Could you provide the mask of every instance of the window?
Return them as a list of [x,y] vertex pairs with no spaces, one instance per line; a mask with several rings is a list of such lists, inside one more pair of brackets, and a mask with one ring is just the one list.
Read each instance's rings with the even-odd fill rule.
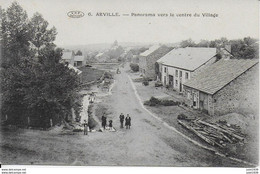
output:
[[178,86],[178,81],[176,79],[176,83],[175,81],[176,86]]
[[188,79],[189,77],[189,75],[187,71],[185,74],[185,79]]
[[166,66],[164,69],[165,74],[167,71]]
[[176,77],[178,77],[178,70],[176,70],[175,73]]
[[180,77],[182,77],[182,71],[180,71]]

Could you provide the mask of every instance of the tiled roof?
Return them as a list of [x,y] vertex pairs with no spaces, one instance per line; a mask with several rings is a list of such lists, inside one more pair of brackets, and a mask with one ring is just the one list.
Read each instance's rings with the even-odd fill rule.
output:
[[141,56],[147,56],[154,52],[155,51],[159,48],[160,48],[160,45],[153,45],[153,46],[149,48],[149,49],[144,52],[139,55]]
[[80,56],[78,55],[74,57],[74,61],[84,61],[84,56]]
[[209,94],[214,94],[243,73],[253,66],[258,63],[258,59],[222,59],[217,62],[204,69],[203,71],[199,73],[193,78],[185,83],[184,84],[184,85],[198,90]]
[[184,48],[180,48],[174,49],[157,61],[158,63],[162,63],[162,64],[180,68],[188,70],[193,71],[205,63],[209,60],[216,55],[216,48],[210,48],[192,47],[188,47]]
[[71,51],[65,51],[67,52],[63,52],[62,59],[71,59],[73,55],[73,52]]

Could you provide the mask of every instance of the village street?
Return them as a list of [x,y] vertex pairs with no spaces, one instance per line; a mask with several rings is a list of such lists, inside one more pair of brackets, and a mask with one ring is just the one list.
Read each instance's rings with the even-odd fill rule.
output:
[[[196,145],[185,138],[161,121],[153,117],[142,105],[137,96],[127,72],[129,66],[124,66],[127,68],[121,70],[121,74],[115,74],[115,81],[109,95],[103,96],[97,96],[97,102],[109,104],[113,112],[108,118],[113,120],[113,125],[116,129],[116,133],[107,131],[103,132],[90,132],[88,136],[82,134],[84,132],[72,133],[62,133],[61,128],[57,127],[50,131],[46,131],[27,129],[19,129],[16,131],[7,131],[2,135],[4,136],[0,144],[2,151],[0,151],[1,162],[4,164],[35,164],[39,165],[43,164],[48,165],[98,165],[143,166],[193,166],[237,166],[241,167],[247,165],[236,162],[228,158],[217,155]],[[132,121],[131,129],[120,129],[119,117],[120,113],[130,114]]]
[[[117,130],[117,132],[90,133],[89,137],[86,137],[86,141],[90,141],[99,139],[94,154],[96,154],[95,158],[98,158],[98,161],[88,159],[88,165],[143,165],[150,166],[148,165],[159,166],[239,166],[244,165],[216,155],[195,145],[167,127],[160,121],[152,117],[141,105],[136,96],[132,85],[130,79],[124,69],[120,74],[115,75],[115,83],[109,100],[111,106],[113,106],[116,114],[113,119],[114,123],[113,125]],[[130,114],[132,121],[132,126],[130,130],[124,129],[120,129],[119,116],[121,112],[125,114]]]

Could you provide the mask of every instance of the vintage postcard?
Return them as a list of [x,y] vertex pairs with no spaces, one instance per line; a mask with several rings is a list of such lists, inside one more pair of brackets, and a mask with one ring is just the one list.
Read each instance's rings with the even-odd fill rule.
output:
[[[121,0],[43,0],[0,0],[1,33],[1,91],[0,160],[2,167],[6,165],[53,166],[134,166],[161,167],[221,167],[254,168],[259,166],[259,0],[197,0],[135,0],[131,1]],[[22,167],[10,172],[26,173]],[[2,172],[10,173],[9,168],[3,168]],[[254,173],[259,171],[251,169],[246,173]]]

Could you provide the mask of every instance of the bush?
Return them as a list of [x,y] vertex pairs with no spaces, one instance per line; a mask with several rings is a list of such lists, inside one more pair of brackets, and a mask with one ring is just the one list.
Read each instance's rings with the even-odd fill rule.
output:
[[88,125],[90,129],[92,129],[96,127],[97,123],[94,119],[95,118],[89,117],[88,121]]
[[177,105],[177,102],[175,102],[172,100],[162,100],[161,103],[161,105],[166,106],[172,106]]
[[177,118],[177,119],[184,120],[188,118],[187,116],[182,113],[178,115]]
[[138,72],[139,70],[139,65],[137,64],[132,63],[131,62],[130,67],[133,72]]
[[151,97],[150,100],[150,102],[156,104],[154,105],[160,104],[161,101],[158,99],[154,97]]
[[150,85],[149,84],[149,81],[143,81],[143,85],[146,86]]
[[175,106],[180,104],[180,102],[176,101],[178,102],[176,102],[172,100],[161,100],[157,98],[153,97],[151,97],[150,100],[144,102],[144,105],[153,106],[159,105],[166,106]]
[[113,75],[109,72],[105,72],[104,75],[104,79],[107,79],[105,78],[109,79],[113,79]]
[[162,82],[158,81],[155,83],[155,87],[159,87],[163,86]]

